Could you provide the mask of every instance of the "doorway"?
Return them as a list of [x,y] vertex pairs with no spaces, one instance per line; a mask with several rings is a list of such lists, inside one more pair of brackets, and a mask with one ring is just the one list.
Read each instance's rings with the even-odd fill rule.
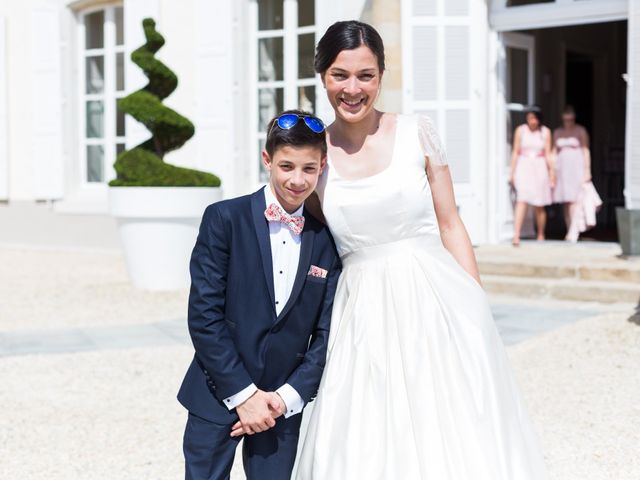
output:
[[[565,105],[572,105],[576,111],[577,122],[586,128],[590,136],[592,181],[604,203],[597,216],[597,227],[581,235],[581,239],[608,241],[617,241],[615,209],[623,204],[626,108],[626,85],[622,75],[626,72],[627,48],[627,21],[618,21],[594,24],[547,28],[522,31],[517,33],[531,36],[535,43],[535,100],[542,110],[545,124],[553,130],[561,125],[561,113]],[[561,204],[548,207],[547,239],[563,239],[566,232]]]

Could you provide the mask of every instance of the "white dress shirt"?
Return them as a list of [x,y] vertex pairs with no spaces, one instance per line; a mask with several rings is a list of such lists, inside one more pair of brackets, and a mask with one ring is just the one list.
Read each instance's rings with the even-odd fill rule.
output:
[[[273,273],[276,315],[280,314],[290,297],[297,272],[300,253],[301,235],[294,235],[286,225],[279,222],[269,222],[269,226]],[[287,383],[276,390],[283,400],[287,408],[285,418],[301,412],[304,406],[304,402],[296,390]],[[242,404],[257,391],[257,387],[253,383],[241,391],[225,400],[225,405],[231,410]],[[264,190],[265,194],[266,206],[274,203],[284,210],[272,191],[269,184]],[[302,215],[303,205],[290,215]]]

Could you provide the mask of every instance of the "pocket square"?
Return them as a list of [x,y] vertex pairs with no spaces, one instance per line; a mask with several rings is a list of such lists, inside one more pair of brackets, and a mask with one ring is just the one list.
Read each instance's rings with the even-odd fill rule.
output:
[[326,270],[312,264],[307,275],[319,278],[326,278],[328,273],[327,270]]

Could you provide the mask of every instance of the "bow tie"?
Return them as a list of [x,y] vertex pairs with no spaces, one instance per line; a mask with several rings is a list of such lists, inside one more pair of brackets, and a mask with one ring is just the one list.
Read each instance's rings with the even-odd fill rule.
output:
[[280,222],[287,226],[295,235],[300,235],[303,229],[305,220],[304,216],[290,215],[284,212],[278,205],[271,203],[264,212],[266,220],[276,222]]

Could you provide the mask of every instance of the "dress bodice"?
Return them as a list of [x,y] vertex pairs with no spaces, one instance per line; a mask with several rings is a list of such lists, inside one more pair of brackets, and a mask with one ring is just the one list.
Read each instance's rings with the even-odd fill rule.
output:
[[543,129],[541,128],[535,131],[531,131],[527,125],[523,125],[521,129],[520,155],[527,156],[544,156],[545,142]]
[[327,167],[318,184],[318,191],[327,223],[335,239],[338,251],[341,256],[363,248],[393,242],[407,238],[439,233],[431,192],[425,170],[425,158],[424,143],[421,136],[428,135],[432,145],[436,145],[436,151],[442,151],[434,130],[426,131],[418,125],[425,118],[414,115],[397,115],[395,139],[391,161],[384,170],[371,176],[353,180],[341,178],[328,158]]
[[566,137],[558,137],[556,140],[556,147],[560,150],[567,148],[581,148],[581,143],[578,137],[574,136],[568,136]]

